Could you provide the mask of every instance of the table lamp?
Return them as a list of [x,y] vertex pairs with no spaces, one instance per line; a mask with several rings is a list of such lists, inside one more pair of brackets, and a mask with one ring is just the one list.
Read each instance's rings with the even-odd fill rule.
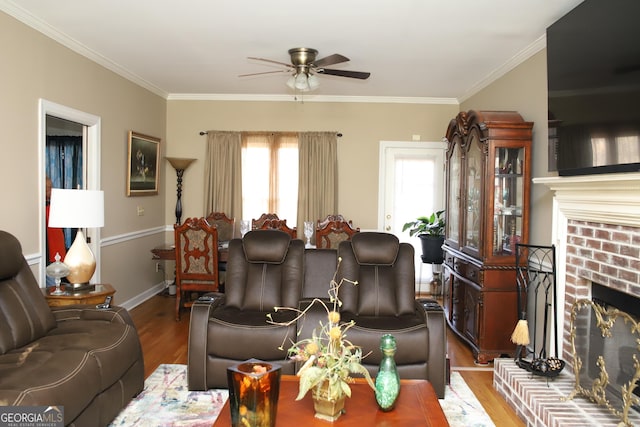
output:
[[177,199],[175,211],[177,225],[181,224],[182,208],[181,200],[182,186],[182,179],[184,172],[195,159],[191,158],[185,158],[165,157],[166,159],[172,166],[176,170],[177,178]]
[[49,226],[56,228],[77,228],[77,234],[64,259],[64,263],[69,267],[69,273],[66,278],[76,291],[90,288],[89,282],[96,269],[96,258],[87,244],[82,228],[104,227],[104,191],[89,190],[55,189],[51,191]]

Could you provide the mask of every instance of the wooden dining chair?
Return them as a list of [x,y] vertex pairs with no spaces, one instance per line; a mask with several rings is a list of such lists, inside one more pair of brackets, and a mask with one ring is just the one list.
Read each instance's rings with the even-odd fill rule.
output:
[[[212,226],[217,227],[219,245],[224,245],[224,249],[228,246],[228,242],[235,236],[235,219],[228,217],[224,212],[211,212],[206,217],[207,222]],[[226,276],[226,260],[222,260],[219,255],[218,269],[219,279],[219,291],[224,293],[224,287]]]
[[209,225],[216,227],[218,232],[218,238],[219,242],[228,242],[234,237],[235,221],[233,218],[229,218],[225,213],[221,212],[211,212],[205,218]]
[[219,288],[218,263],[218,234],[217,229],[209,224],[204,217],[202,218],[188,218],[182,225],[174,225],[176,261],[176,294],[175,315],[176,321],[180,321],[180,312],[183,306],[189,308],[192,304],[191,298],[193,293],[217,292]]
[[253,230],[262,229],[263,224],[267,221],[278,220],[279,220],[279,218],[277,214],[273,213],[264,213],[257,219],[252,219],[251,229]]
[[330,214],[325,217],[325,218],[321,220],[319,219],[317,222],[317,229],[326,227],[330,222],[335,221],[339,221],[346,222],[351,226],[353,226],[352,221],[351,219],[347,221],[343,215],[339,214]]
[[320,249],[325,248],[337,248],[340,242],[343,241],[350,240],[354,234],[360,231],[360,228],[352,228],[352,221],[346,221],[342,215],[330,215],[324,220],[318,220],[316,230],[316,247]]
[[292,239],[297,239],[297,228],[295,227],[291,228],[286,225],[286,220],[270,219],[263,222],[259,229],[260,230],[264,230],[273,229],[283,231],[290,235]]

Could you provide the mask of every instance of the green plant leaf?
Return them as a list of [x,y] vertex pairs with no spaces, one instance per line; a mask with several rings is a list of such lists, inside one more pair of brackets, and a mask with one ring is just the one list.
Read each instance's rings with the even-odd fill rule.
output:
[[295,400],[301,400],[305,396],[307,392],[315,387],[322,382],[325,378],[326,373],[324,369],[314,366],[310,366],[300,375],[299,388],[299,393]]

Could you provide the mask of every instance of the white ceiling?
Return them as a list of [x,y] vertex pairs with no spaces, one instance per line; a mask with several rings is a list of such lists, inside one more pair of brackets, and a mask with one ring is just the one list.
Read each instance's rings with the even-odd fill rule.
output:
[[434,98],[461,101],[545,46],[545,28],[583,0],[326,0],[305,2],[285,0],[54,0],[0,0],[0,9],[80,53],[167,98],[256,99],[294,94],[285,84],[288,75],[284,73],[240,78],[239,74],[278,70],[278,66],[247,59],[250,55],[289,63],[288,49],[295,47],[317,48],[319,58],[335,53],[347,56],[351,61],[328,68],[372,72],[368,81],[320,74],[320,88],[305,98],[354,97],[411,99],[421,102]]

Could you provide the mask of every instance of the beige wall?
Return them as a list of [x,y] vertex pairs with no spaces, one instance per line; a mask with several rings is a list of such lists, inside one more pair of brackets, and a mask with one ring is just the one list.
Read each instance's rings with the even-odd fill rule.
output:
[[[479,92],[461,104],[460,111],[475,110],[514,110],[519,112],[525,120],[534,122],[533,133],[532,158],[533,170],[532,177],[558,175],[554,172],[548,172],[547,148],[548,133],[547,128],[547,107],[546,50],[542,50],[495,82]],[[531,183],[530,243],[534,244],[549,245],[551,241],[552,193],[545,187]]]
[[[515,109],[527,120],[534,121],[533,176],[547,176],[546,85],[546,58],[543,50],[463,103],[460,109],[457,105],[356,103],[190,101],[166,100],[120,77],[0,12],[0,48],[4,55],[0,69],[0,111],[3,133],[0,143],[5,154],[0,172],[4,209],[0,209],[1,228],[16,235],[22,244],[24,254],[34,261],[42,250],[38,226],[42,213],[40,208],[43,195],[38,192],[43,179],[38,170],[38,103],[41,98],[101,117],[101,186],[105,193],[105,226],[102,230],[103,245],[101,257],[102,281],[111,283],[117,288],[116,301],[121,303],[139,296],[164,279],[162,274],[156,273],[149,255],[150,248],[172,237],[161,230],[174,222],[176,173],[165,161],[161,165],[160,195],[128,198],[125,194],[126,158],[126,134],[131,130],[162,138],[162,155],[203,159],[206,137],[198,135],[200,130],[272,130],[285,131],[334,130],[344,135],[339,141],[339,172],[340,178],[339,211],[365,230],[377,228],[378,176],[378,145],[381,140],[409,141],[416,133],[424,141],[440,141],[448,123],[461,109]],[[550,243],[551,195],[546,189],[533,185],[531,234],[533,243]],[[183,217],[203,215],[203,161],[194,163],[185,173],[183,198],[184,210]],[[136,216],[137,206],[144,208],[145,216]]]
[[[0,213],[1,228],[17,236],[23,247],[23,252],[34,265],[32,269],[37,272],[38,255],[42,250],[38,225],[45,211],[41,208],[44,195],[38,191],[44,180],[39,171],[38,132],[38,104],[40,98],[100,117],[101,121],[101,186],[105,193],[105,227],[101,230],[102,238],[113,241],[101,249],[102,282],[111,282],[117,289],[116,301],[121,303],[143,292],[164,279],[162,275],[155,273],[154,264],[150,259],[149,247],[163,241],[164,233],[143,237],[143,231],[165,226],[165,198],[164,185],[159,195],[141,198],[126,198],[125,191],[126,138],[129,129],[165,139],[166,100],[144,89],[62,46],[0,11],[0,50],[2,54],[2,65],[0,69],[0,115],[3,133],[0,139],[3,155],[0,171],[0,186],[4,203]],[[137,205],[145,206],[145,216],[139,217],[135,214]]]
[[[444,136],[448,121],[458,113],[458,105],[381,104],[369,103],[299,103],[292,100],[287,102],[172,101],[168,101],[167,153],[172,156],[202,159],[205,153],[206,136],[199,136],[199,130],[329,131],[336,131],[344,134],[338,141],[338,171],[340,184],[338,206],[338,212],[353,220],[355,225],[364,229],[377,229],[378,175],[378,153],[380,141],[410,141],[413,135],[420,135],[423,141],[440,141]],[[200,161],[192,164],[185,173],[183,185],[183,217],[203,215],[204,163]],[[166,218],[174,217],[175,194],[167,196]],[[167,189],[176,185],[175,172],[166,165],[166,177],[173,173],[172,178],[167,180]]]

